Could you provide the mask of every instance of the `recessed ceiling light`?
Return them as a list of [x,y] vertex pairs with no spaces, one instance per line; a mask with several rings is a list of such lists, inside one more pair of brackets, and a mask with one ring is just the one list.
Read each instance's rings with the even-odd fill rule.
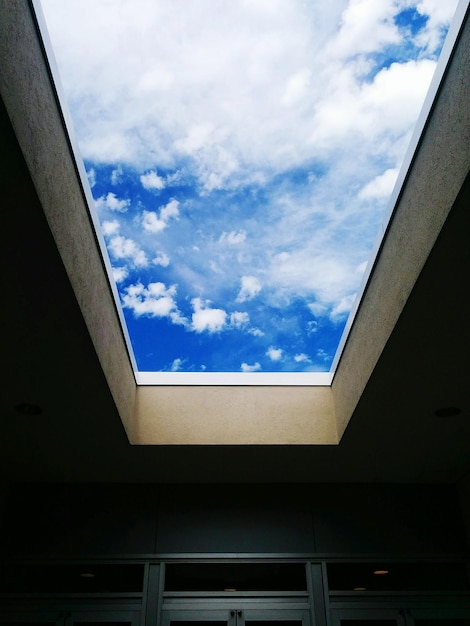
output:
[[232,587],[231,587],[224,588],[224,591],[227,592],[236,592],[237,590],[236,588]]
[[42,414],[43,410],[41,406],[31,403],[24,402],[16,405],[15,410],[19,415],[28,416],[36,416]]
[[366,587],[356,587],[352,589],[355,591],[365,591],[366,589]]
[[90,572],[85,572],[80,574],[80,577],[90,579],[95,577],[95,574]]
[[439,417],[453,417],[458,415],[462,412],[460,408],[452,406],[448,406],[446,407],[442,407],[440,408],[435,411],[435,415]]
[[373,572],[374,575],[385,575],[389,573],[389,571],[384,569],[378,569]]

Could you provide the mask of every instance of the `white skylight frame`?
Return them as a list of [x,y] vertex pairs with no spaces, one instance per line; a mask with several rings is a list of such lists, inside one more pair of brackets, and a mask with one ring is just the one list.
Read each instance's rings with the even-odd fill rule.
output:
[[137,385],[147,386],[170,385],[223,386],[227,385],[244,386],[330,386],[333,380],[345,346],[380,251],[396,206],[418,147],[442,79],[444,75],[468,7],[468,0],[460,0],[443,46],[435,71],[395,184],[374,246],[339,343],[329,372],[150,372],[139,372],[116,284],[112,276],[112,268],[91,189],[77,140],[63,89],[41,6],[40,0],[30,0],[37,20],[42,40],[69,141],[71,151],[77,170],[98,246],[106,273]]

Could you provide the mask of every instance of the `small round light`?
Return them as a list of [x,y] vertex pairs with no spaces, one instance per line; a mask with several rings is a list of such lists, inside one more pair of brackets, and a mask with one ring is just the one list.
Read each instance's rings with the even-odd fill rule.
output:
[[373,572],[374,575],[385,575],[389,573],[389,571],[384,569],[378,569]]
[[352,589],[355,591],[366,591],[366,587],[356,587]]
[[95,577],[95,574],[90,572],[85,572],[80,574],[80,577],[88,579],[91,579]]
[[224,588],[224,592],[230,592],[232,593],[237,591],[237,589],[233,587],[226,587],[228,588]]
[[439,417],[453,417],[458,415],[462,412],[460,408],[452,406],[448,406],[446,407],[442,407],[440,408],[435,411],[435,415]]

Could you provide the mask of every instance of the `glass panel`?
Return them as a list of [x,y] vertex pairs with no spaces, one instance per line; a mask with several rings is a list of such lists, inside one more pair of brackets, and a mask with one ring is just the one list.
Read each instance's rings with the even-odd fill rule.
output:
[[71,593],[130,592],[142,592],[144,566],[132,564],[93,565],[67,564],[45,565],[38,564],[32,565],[6,564],[0,570],[0,592],[27,593],[40,593],[44,592]]
[[458,619],[448,618],[442,619],[438,618],[438,619],[429,618],[427,619],[422,619],[414,620],[415,626],[470,626],[470,618],[464,619]]
[[328,585],[330,590],[364,591],[397,591],[408,590],[417,591],[421,590],[435,591],[468,590],[470,586],[466,566],[462,563],[336,563],[327,566],[328,578]]
[[294,563],[259,564],[247,563],[236,564],[230,563],[184,563],[182,564],[168,564],[166,570],[165,591],[223,591],[227,589],[242,591],[306,590],[306,577],[304,564]]
[[255,626],[302,626],[302,620],[247,620],[245,622],[245,626],[252,624]]
[[200,620],[188,620],[184,621],[176,620],[171,620],[170,624],[174,624],[180,626],[226,626],[228,622],[224,621]]
[[368,619],[362,618],[364,619],[341,619],[340,622],[341,626],[396,626],[397,623],[396,620],[384,619]]

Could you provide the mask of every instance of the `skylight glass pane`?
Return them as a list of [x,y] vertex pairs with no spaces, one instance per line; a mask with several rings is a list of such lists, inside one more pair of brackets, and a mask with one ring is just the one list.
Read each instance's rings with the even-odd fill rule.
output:
[[42,0],[42,6],[106,245],[137,364],[140,372],[328,372],[359,288],[456,5],[456,0],[131,0]]

